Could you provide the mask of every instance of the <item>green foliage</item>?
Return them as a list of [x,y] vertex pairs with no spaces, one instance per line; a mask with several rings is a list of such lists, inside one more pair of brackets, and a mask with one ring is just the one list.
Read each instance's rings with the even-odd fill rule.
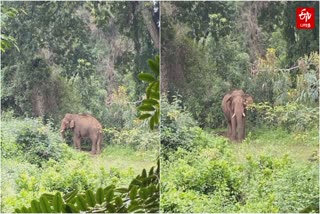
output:
[[42,165],[42,163],[50,159],[58,160],[62,157],[62,153],[63,147],[59,138],[53,132],[53,131],[49,125],[47,126],[42,125],[41,120],[36,120],[27,119],[23,120],[19,120],[12,122],[7,121],[3,123],[5,125],[2,134],[2,157],[7,158],[13,157],[18,157],[27,161],[33,164]]
[[[4,6],[2,6],[1,9],[1,28],[4,29],[6,28],[6,24],[7,20],[15,17],[19,12],[15,8],[11,7],[8,8]],[[6,35],[1,32],[0,50],[4,53],[7,49],[9,49],[13,46],[19,51],[16,40],[14,37]]]
[[35,130],[32,128],[25,128],[27,129],[22,129],[18,135],[16,141],[19,146],[20,146],[22,151],[24,151],[26,160],[33,164],[36,164],[41,165],[41,162],[44,161],[48,160],[51,158],[56,160],[60,159],[61,155],[61,148],[60,148],[55,144],[49,141],[48,136],[45,132],[44,130]]
[[[224,95],[233,89],[242,89],[247,93],[253,96],[254,102],[268,102],[274,105],[283,105],[289,102],[296,102],[314,107],[318,105],[319,89],[319,54],[317,49],[320,39],[315,37],[317,29],[304,32],[295,29],[293,20],[297,3],[289,2],[256,2],[252,4],[240,2],[163,2],[162,7],[161,19],[162,37],[162,85],[168,98],[177,93],[182,95],[181,100],[201,127],[210,128],[226,127],[225,121],[221,107],[221,102]],[[305,2],[301,5],[308,5],[317,8],[317,4]],[[249,118],[255,120],[252,116],[250,112]],[[314,18],[318,20],[318,15]]]
[[[212,136],[208,134],[203,134],[203,140],[197,140],[199,146],[195,147],[190,151],[179,147],[177,151],[167,153],[168,160],[162,159],[161,200],[161,212],[222,212],[300,212],[305,209],[311,212],[318,212],[319,193],[316,191],[319,187],[317,169],[318,171],[317,163],[307,162],[301,163],[301,160],[293,160],[287,155],[279,154],[280,157],[276,157],[271,154],[256,154],[254,150],[245,150],[244,156],[244,160],[240,161],[234,158],[239,149],[239,145],[230,145],[224,138],[220,137]],[[248,145],[251,148],[255,146],[251,139],[247,141]],[[206,141],[206,144],[201,144],[201,141]]]
[[83,211],[90,212],[108,212],[115,213],[138,212],[142,212],[151,213],[158,212],[159,208],[159,162],[157,169],[151,168],[148,174],[144,168],[143,172],[132,180],[128,188],[116,188],[113,184],[105,188],[98,188],[95,193],[89,189],[83,193],[79,192],[78,190],[74,190],[62,196],[58,191],[56,194],[43,194],[39,200],[33,200],[31,203],[31,207],[28,208],[24,206],[14,211],[17,213],[39,212],[46,213],[54,212],[71,213]]
[[182,103],[178,96],[173,97],[173,100],[170,104],[165,96],[162,96],[161,101],[161,133],[160,137],[163,155],[166,157],[166,153],[172,150],[176,150],[180,147],[188,150],[192,150],[198,143],[195,139],[201,139],[201,129],[197,127],[194,127],[196,123],[189,112],[188,112],[182,107]]
[[[11,48],[1,55],[1,81],[3,88],[1,92],[1,100],[2,110],[8,111],[13,110],[15,116],[20,116],[52,118],[55,125],[59,124],[65,113],[92,113],[103,123],[104,127],[130,128],[135,125],[133,121],[136,115],[135,102],[143,92],[143,83],[139,81],[137,71],[146,70],[147,66],[146,61],[150,55],[155,55],[156,51],[153,47],[152,40],[141,14],[134,13],[133,10],[147,7],[149,12],[151,7],[144,3],[128,2],[84,2],[80,3],[68,2],[4,2],[1,8],[3,15],[1,19],[2,30],[1,35],[1,42],[10,39],[16,38],[16,45],[20,51]],[[113,99],[122,87],[125,88],[126,98],[125,102],[119,103],[117,98]],[[133,23],[128,23],[126,15],[134,17]],[[107,17],[116,20],[108,21]]]
[[[136,138],[133,142],[143,141],[136,147],[138,151],[131,148],[131,145],[104,145],[102,152],[99,156],[91,156],[84,152],[79,152],[62,142],[61,136],[58,131],[52,129],[53,123],[42,124],[40,119],[16,119],[12,118],[12,113],[8,112],[2,115],[1,146],[1,161],[3,165],[1,169],[1,186],[2,194],[1,207],[3,212],[13,212],[15,207],[22,207],[30,204],[33,199],[40,198],[41,194],[46,193],[54,194],[58,191],[65,194],[75,189],[84,192],[89,189],[95,189],[99,187],[112,185],[121,186],[128,184],[142,168],[151,167],[155,157],[157,143],[149,144],[147,138],[148,133],[143,133],[143,139],[138,138],[142,130],[137,130],[130,132],[135,134]],[[156,133],[151,133],[151,142],[156,141]],[[129,139],[129,135],[123,135],[122,139]]]
[[[139,72],[148,70],[148,66],[145,62],[149,59],[150,55],[156,55],[158,51],[153,44],[157,42],[151,39],[151,33],[147,27],[152,22],[156,23],[159,19],[159,15],[154,11],[159,7],[158,4],[150,4],[147,2],[91,2],[86,4],[87,8],[91,13],[97,26],[109,37],[107,42],[111,42],[111,51],[115,49],[119,50],[119,46],[114,43],[126,43],[125,47],[120,47],[120,52],[113,55],[115,64],[114,66],[116,71],[121,74],[127,74],[129,71],[133,76],[136,83],[134,93],[136,98],[142,94],[144,90],[144,84],[139,81],[137,76]],[[145,9],[153,19],[146,22],[142,13]],[[117,38],[113,38],[117,35],[122,35]]]
[[151,129],[154,129],[155,125],[159,125],[160,105],[159,101],[160,99],[160,94],[159,83],[160,85],[159,76],[159,56],[157,55],[154,60],[149,58],[148,63],[151,70],[152,70],[154,74],[153,75],[149,73],[140,73],[138,77],[141,80],[148,83],[149,84],[147,88],[146,89],[146,98],[142,100],[142,104],[137,109],[143,112],[138,118],[144,120],[150,118],[149,121],[149,125]]
[[140,129],[134,128],[136,129],[122,130],[120,131],[116,129],[112,128],[108,129],[104,129],[105,134],[104,138],[106,142],[111,145],[122,145],[131,147],[136,150],[142,151],[153,150],[158,148],[158,144],[159,136],[158,132],[152,131],[148,131],[144,129]]
[[272,126],[277,127],[281,127],[290,131],[306,131],[318,126],[319,116],[319,108],[315,107],[308,107],[302,104],[292,103],[287,103],[286,105],[272,106],[268,103],[259,103],[253,104],[251,108],[255,109],[257,113],[255,120],[256,124],[263,124],[270,127]]

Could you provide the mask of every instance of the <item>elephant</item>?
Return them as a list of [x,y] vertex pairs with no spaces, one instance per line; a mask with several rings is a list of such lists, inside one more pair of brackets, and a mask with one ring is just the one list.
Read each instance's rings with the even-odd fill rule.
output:
[[245,123],[246,111],[246,107],[252,104],[253,103],[253,99],[251,95],[247,94],[244,93],[243,90],[233,90],[233,91],[225,95],[222,101],[222,109],[224,113],[224,115],[228,125],[228,130],[227,134],[230,139],[230,140],[240,142],[245,139]]
[[98,120],[91,115],[89,114],[73,114],[67,113],[63,119],[62,118],[60,132],[63,138],[64,138],[64,134],[66,129],[71,129],[73,133],[73,140],[74,144],[77,149],[81,150],[81,148],[80,143],[82,138],[90,138],[92,145],[91,154],[99,154],[100,152],[100,147],[103,141],[103,135],[102,126]]

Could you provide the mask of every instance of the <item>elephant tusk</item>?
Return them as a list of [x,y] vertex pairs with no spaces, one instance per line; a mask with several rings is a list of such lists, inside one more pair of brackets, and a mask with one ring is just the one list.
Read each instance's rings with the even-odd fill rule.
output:
[[242,113],[243,117],[245,117],[245,113]]
[[63,133],[64,131],[65,130],[60,130],[60,133]]
[[235,116],[235,112],[232,117],[233,119]]

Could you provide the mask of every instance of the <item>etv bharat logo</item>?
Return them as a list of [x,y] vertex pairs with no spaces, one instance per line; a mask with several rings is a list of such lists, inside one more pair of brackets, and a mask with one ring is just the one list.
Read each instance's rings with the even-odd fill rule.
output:
[[314,29],[315,25],[315,12],[314,8],[302,8],[300,7],[296,9],[296,28],[301,29]]

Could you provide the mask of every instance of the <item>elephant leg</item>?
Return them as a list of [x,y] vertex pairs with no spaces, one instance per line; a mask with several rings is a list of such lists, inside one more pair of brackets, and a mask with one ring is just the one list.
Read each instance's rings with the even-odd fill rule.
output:
[[96,136],[92,136],[91,139],[92,145],[91,154],[96,154],[96,149],[98,137]]
[[232,130],[231,129],[232,125],[231,127],[231,122],[228,122],[228,127],[227,136],[230,137],[231,137]]
[[73,138],[74,145],[76,148],[77,149],[80,151],[81,151],[81,148],[80,143],[81,139],[79,137],[75,136]]
[[234,141],[236,140],[236,136],[237,128],[236,120],[237,119],[233,118],[231,120],[231,133],[230,138],[233,142]]
[[99,154],[100,154],[100,150],[101,152],[100,147],[102,139],[102,134],[99,133],[99,135],[97,141],[97,148],[96,153]]
[[101,151],[101,146],[103,142],[103,136],[104,138],[103,133],[103,131],[101,131],[99,136],[100,136],[98,143],[98,153],[102,152]]

